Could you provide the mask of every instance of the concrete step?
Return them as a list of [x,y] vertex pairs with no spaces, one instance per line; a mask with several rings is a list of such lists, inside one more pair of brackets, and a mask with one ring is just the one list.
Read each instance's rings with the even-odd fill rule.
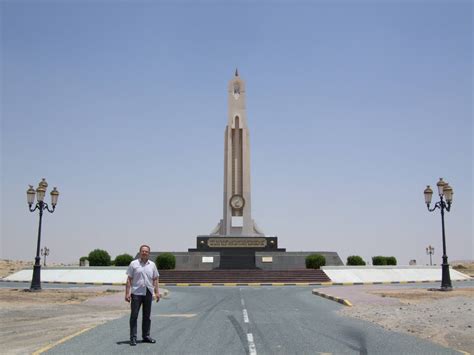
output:
[[308,269],[294,270],[260,270],[250,269],[246,270],[239,269],[235,270],[220,270],[198,271],[176,270],[160,270],[160,283],[212,283],[235,282],[322,282],[327,282],[331,281],[327,275],[321,270],[312,270]]

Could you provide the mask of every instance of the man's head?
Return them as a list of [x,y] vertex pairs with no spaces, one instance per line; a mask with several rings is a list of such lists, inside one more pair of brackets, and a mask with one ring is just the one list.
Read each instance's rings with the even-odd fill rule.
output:
[[151,248],[147,245],[141,245],[139,251],[141,260],[143,261],[147,261],[149,257],[150,249]]

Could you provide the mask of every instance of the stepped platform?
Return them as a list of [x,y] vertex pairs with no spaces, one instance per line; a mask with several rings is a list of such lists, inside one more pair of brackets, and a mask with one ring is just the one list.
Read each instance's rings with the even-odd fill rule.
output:
[[172,270],[160,270],[160,283],[168,284],[185,283],[311,283],[330,282],[329,277],[321,270],[304,269],[282,270],[268,270],[248,269],[228,270],[214,269],[216,270],[202,271]]

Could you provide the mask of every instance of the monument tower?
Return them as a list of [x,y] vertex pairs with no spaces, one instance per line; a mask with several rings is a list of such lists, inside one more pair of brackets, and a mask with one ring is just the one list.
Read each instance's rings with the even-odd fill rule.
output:
[[247,125],[245,81],[240,78],[237,68],[234,77],[229,81],[228,88],[228,114],[227,125],[225,129],[224,158],[224,183],[223,206],[223,218],[215,229],[211,233],[211,235],[232,236],[263,236],[264,234],[258,228],[252,218],[251,209],[250,166],[250,154],[249,133]]
[[[224,140],[224,169],[223,216],[213,231],[208,235],[198,235],[196,239],[196,248],[187,249],[192,253],[204,253],[209,256],[202,256],[206,263],[211,261],[213,266],[222,269],[252,269],[259,268],[257,264],[256,253],[285,252],[285,248],[278,248],[278,240],[277,236],[267,237],[259,229],[252,218],[251,211],[250,166],[250,154],[249,133],[247,125],[245,83],[240,77],[236,69],[234,77],[229,82],[227,91],[228,101],[228,114]],[[193,259],[194,264],[204,268],[204,261]]]
[[[305,257],[314,252],[286,252],[286,248],[278,248],[278,236],[265,236],[252,219],[251,208],[250,167],[250,152],[249,131],[247,126],[246,97],[245,83],[236,70],[233,78],[229,81],[227,89],[228,109],[224,140],[224,165],[223,216],[213,231],[208,235],[197,235],[196,240],[196,248],[188,248],[188,253],[180,254],[180,267],[184,269],[210,270],[215,269],[252,269],[283,270],[301,268],[305,268]],[[334,252],[317,252],[326,256],[327,265],[342,265],[340,258]]]

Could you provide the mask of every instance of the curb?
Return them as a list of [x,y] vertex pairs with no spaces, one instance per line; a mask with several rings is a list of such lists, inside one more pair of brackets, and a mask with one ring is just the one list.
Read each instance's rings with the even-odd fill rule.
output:
[[[342,286],[365,285],[379,285],[402,284],[430,283],[441,282],[440,280],[425,280],[421,281],[397,281],[375,282],[319,282],[313,283],[303,282],[285,283],[279,282],[257,283],[247,282],[239,283],[163,283],[159,283],[160,286],[169,286],[188,287],[192,286],[203,287],[226,286],[228,287],[243,286]],[[126,286],[125,282],[112,283],[108,282],[72,282],[50,281],[43,281],[40,283],[49,284],[86,285],[105,286],[103,285],[112,286]],[[29,280],[22,281],[16,280],[10,280],[0,279],[1,282],[23,283],[31,281]],[[472,281],[472,279],[454,280],[455,282]]]
[[[364,282],[335,282],[321,283],[321,285],[336,286],[342,286],[365,285],[379,285],[402,284],[411,284],[428,283],[441,282],[441,278],[437,280],[433,280],[411,281],[386,281]],[[457,282],[472,281],[474,278],[470,278],[472,279],[452,280],[453,281]]]
[[[404,284],[427,283],[441,282],[441,280],[424,280],[422,281],[399,281],[377,282],[309,282],[283,282],[285,283],[279,282],[257,283],[248,282],[226,283],[160,283],[160,285],[167,286],[175,286],[179,287],[198,286],[204,287],[225,286],[342,286],[365,285],[375,285]],[[462,280],[453,280],[457,282],[462,281],[470,281],[473,279],[466,279]]]
[[[125,283],[106,283],[78,282],[59,282],[43,281],[40,283],[49,284],[60,284],[81,285],[88,285],[101,286],[105,285],[112,286],[124,286],[127,284]],[[0,281],[4,282],[19,283],[30,282],[28,281],[6,280],[4,280],[0,279]],[[169,295],[169,290],[161,288],[162,293],[159,294],[163,297],[165,297]],[[164,286],[166,284],[160,284],[160,286]]]
[[[102,285],[115,286],[123,286],[127,284],[125,282],[121,283],[97,282],[71,282],[51,281],[41,281],[41,284],[59,284],[80,285],[94,285],[98,286]],[[18,280],[8,280],[0,279],[1,282],[23,283],[27,282],[28,283],[32,281],[30,280],[26,280],[22,281]]]
[[313,289],[312,294],[317,295],[322,297],[339,303],[346,306],[352,307],[352,303],[348,300],[328,295],[324,293],[319,292]]
[[314,286],[329,285],[332,283],[300,283],[296,282],[296,283],[267,282],[263,283],[243,282],[238,282],[236,283],[161,283],[159,284],[165,286],[188,287],[193,287],[191,286],[200,287],[215,287],[224,286],[229,287],[250,286]]

